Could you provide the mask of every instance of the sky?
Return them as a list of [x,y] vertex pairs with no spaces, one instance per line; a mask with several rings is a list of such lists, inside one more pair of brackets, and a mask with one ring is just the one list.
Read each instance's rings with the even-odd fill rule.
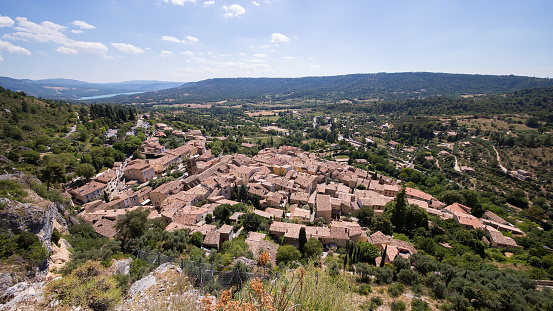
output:
[[20,79],[68,78],[91,82],[116,82],[132,80],[153,80],[190,82],[213,78],[242,77],[300,77],[385,72],[435,72],[553,77],[553,1],[549,0],[379,0],[254,0],[12,0],[0,2],[0,75]]

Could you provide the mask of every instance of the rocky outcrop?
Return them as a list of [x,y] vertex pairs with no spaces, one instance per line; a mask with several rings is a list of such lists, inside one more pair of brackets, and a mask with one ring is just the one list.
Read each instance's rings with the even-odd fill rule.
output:
[[8,288],[0,298],[0,310],[13,310],[17,308],[20,310],[35,310],[42,300],[42,292],[44,284],[45,283],[41,282],[30,284],[26,282],[21,282]]
[[130,274],[130,265],[132,261],[132,258],[128,258],[128,259],[117,260],[114,264],[116,270],[115,274],[126,275]]

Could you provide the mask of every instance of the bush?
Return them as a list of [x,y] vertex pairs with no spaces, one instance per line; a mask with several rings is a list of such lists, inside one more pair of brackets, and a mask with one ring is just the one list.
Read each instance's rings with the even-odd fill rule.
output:
[[190,243],[195,246],[199,248],[201,247],[204,239],[204,237],[201,232],[197,231],[193,233],[190,238]]
[[383,301],[381,297],[377,296],[373,297],[372,297],[370,301],[371,301],[371,304],[373,304],[377,306],[378,307],[382,305],[383,303]]
[[389,295],[395,298],[396,297],[400,296],[404,291],[404,285],[400,283],[396,283],[394,284],[393,284],[388,287],[388,291]]
[[393,270],[387,267],[379,267],[375,269],[375,273],[374,273],[376,280],[377,283],[382,284],[389,284],[392,282],[393,278]]
[[402,301],[393,301],[391,305],[391,310],[394,311],[404,311],[406,310],[406,306],[404,302]]
[[358,293],[362,295],[367,295],[371,293],[372,293],[372,289],[370,285],[366,284],[362,284],[359,286]]
[[429,311],[431,310],[428,303],[420,299],[418,299],[414,298],[411,303],[411,311]]
[[28,195],[27,192],[22,189],[22,185],[16,181],[10,180],[4,179],[6,180],[0,180],[0,198],[5,198],[21,202],[24,202],[24,198]]
[[114,309],[121,299],[122,294],[117,281],[114,276],[108,276],[102,273],[103,270],[98,263],[88,262],[68,276],[54,281],[46,286],[45,297],[59,301],[60,305],[68,308],[75,307],[96,310],[107,310]]
[[417,272],[410,269],[402,269],[396,276],[398,281],[405,285],[406,285],[410,286],[418,282],[419,275]]
[[51,240],[54,244],[58,245],[58,243],[61,237],[61,234],[57,228],[54,228],[53,232],[52,233]]
[[293,261],[299,261],[301,256],[300,252],[292,245],[284,245],[286,246],[281,246],[278,248],[276,258],[277,264],[281,263],[288,264],[292,262]]

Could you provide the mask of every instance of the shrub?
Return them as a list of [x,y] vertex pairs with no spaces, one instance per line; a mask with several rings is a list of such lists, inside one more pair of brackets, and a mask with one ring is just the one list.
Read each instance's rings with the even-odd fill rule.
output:
[[372,297],[370,301],[371,301],[371,304],[373,304],[377,306],[378,307],[382,305],[383,303],[383,301],[381,297],[377,296],[373,297]]
[[400,283],[396,283],[394,284],[393,284],[388,287],[388,291],[389,295],[395,298],[396,297],[400,296],[404,291],[404,285]]
[[292,245],[284,245],[286,246],[281,246],[278,248],[276,258],[277,264],[281,263],[288,264],[293,261],[299,261],[299,260],[301,256],[300,252]]
[[86,309],[99,310],[109,310],[114,308],[119,302],[122,296],[121,291],[118,286],[118,283],[114,276],[109,276],[102,274],[103,270],[98,263],[88,262],[68,276],[54,281],[46,286],[45,296],[53,300],[59,300],[60,306],[71,307],[78,307]]
[[0,180],[0,197],[2,198],[6,198],[21,202],[24,202],[24,198],[27,196],[27,192],[22,189],[22,185],[16,181],[10,180],[4,179],[6,180]]
[[362,295],[367,295],[371,293],[372,293],[372,289],[370,285],[366,284],[362,284],[359,286],[358,293]]
[[201,232],[197,231],[193,233],[190,238],[190,243],[198,248],[201,247],[204,239],[204,237]]
[[404,302],[402,301],[394,301],[393,303],[392,301],[391,307],[390,305],[392,311],[404,311],[406,310],[406,306]]
[[61,237],[61,234],[57,228],[54,228],[53,232],[52,233],[51,240],[54,244],[58,245],[58,243]]
[[377,283],[382,284],[388,284],[392,282],[393,278],[393,270],[387,267],[379,267],[375,269],[375,276]]
[[392,262],[393,267],[394,265],[394,270],[395,274],[396,274],[405,269],[410,269],[411,267],[409,260],[401,256],[396,256],[394,260]]
[[396,274],[397,280],[403,284],[410,286],[414,284],[418,281],[419,275],[417,272],[410,269],[403,269],[397,275]]
[[414,298],[411,303],[411,310],[414,311],[429,311],[431,310],[428,303],[422,300],[423,299],[418,299]]

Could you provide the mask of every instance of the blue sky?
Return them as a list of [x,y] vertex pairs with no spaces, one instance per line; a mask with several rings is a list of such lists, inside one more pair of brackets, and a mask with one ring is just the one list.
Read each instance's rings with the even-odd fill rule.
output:
[[51,78],[67,78],[93,82],[116,82],[130,80],[158,80],[188,82],[221,77],[298,77],[362,73],[419,71],[553,77],[553,1],[467,0],[460,1],[436,0],[393,0],[383,1],[361,0],[330,1],[324,0],[127,0],[50,0],[15,0],[0,2],[0,76],[34,79]]

